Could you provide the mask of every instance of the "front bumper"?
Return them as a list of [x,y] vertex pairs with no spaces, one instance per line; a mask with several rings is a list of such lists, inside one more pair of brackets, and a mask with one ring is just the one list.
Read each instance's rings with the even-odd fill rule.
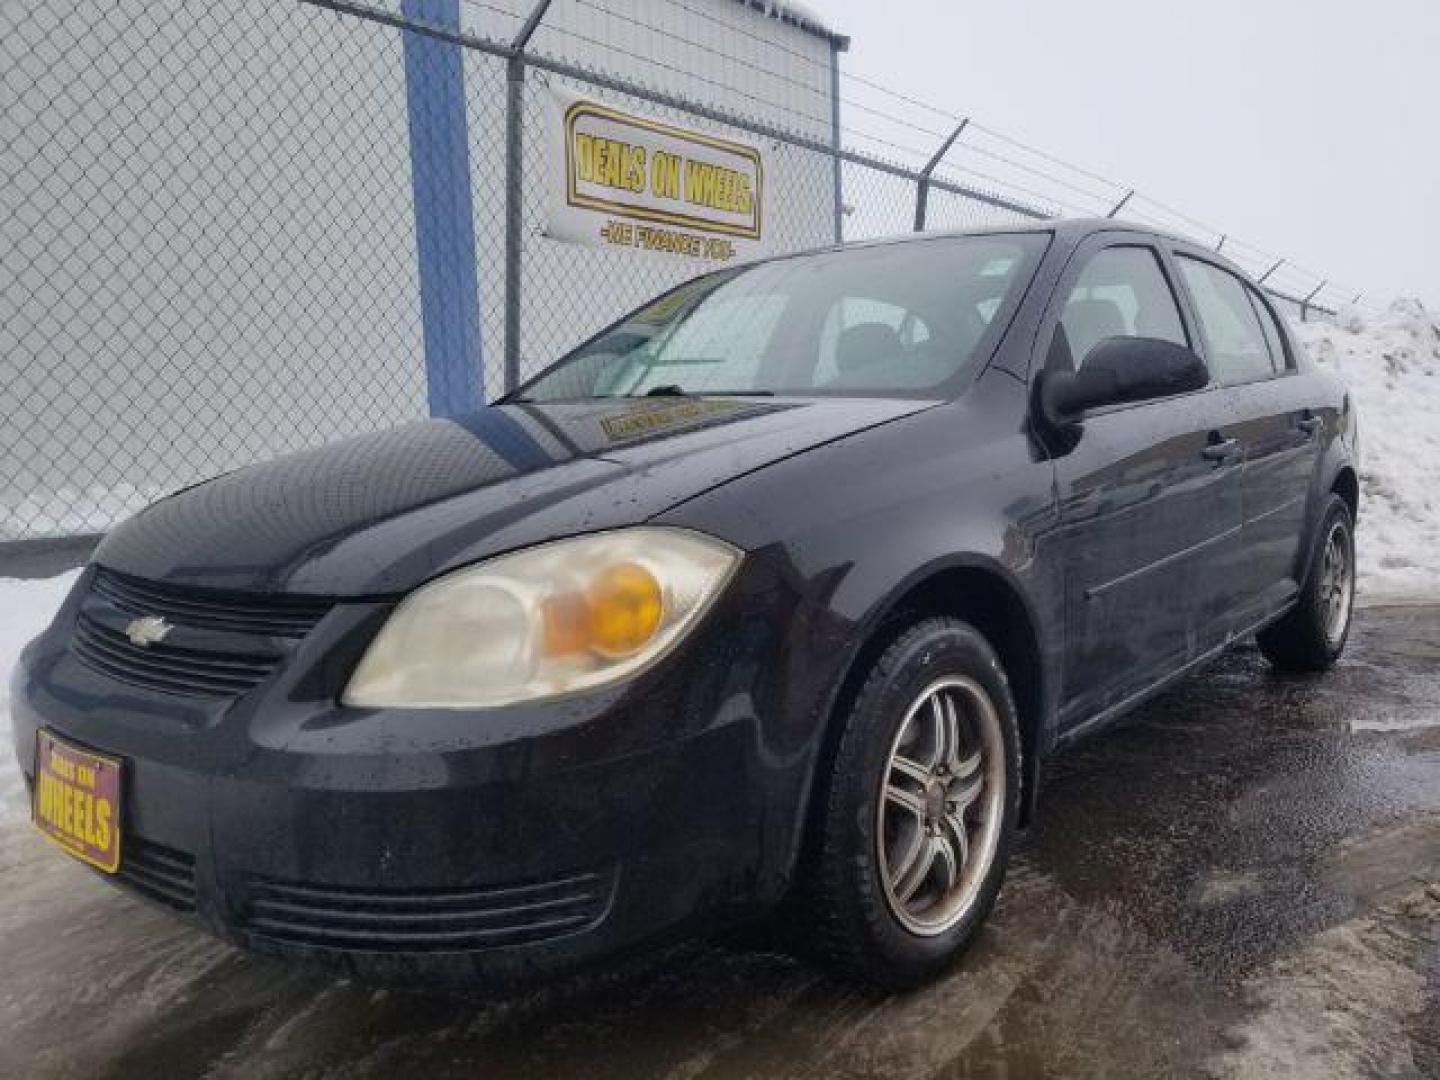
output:
[[115,683],[78,660],[68,643],[67,613],[21,657],[12,692],[15,751],[30,778],[38,727],[124,761],[122,866],[112,881],[178,912],[225,939],[257,951],[319,959],[357,975],[377,979],[507,983],[571,967],[705,919],[737,915],[774,902],[784,890],[807,754],[766,741],[759,713],[766,644],[725,613],[657,670],[631,686],[541,706],[482,711],[348,710],[335,706],[335,672],[350,669],[343,653],[373,633],[374,605],[337,607],[266,684],[222,706],[182,704],[184,699]]

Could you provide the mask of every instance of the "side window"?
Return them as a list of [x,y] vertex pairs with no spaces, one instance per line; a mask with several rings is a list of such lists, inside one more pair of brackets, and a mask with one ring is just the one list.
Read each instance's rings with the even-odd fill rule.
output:
[[1271,357],[1271,348],[1246,286],[1238,277],[1213,265],[1180,255],[1178,260],[1185,282],[1195,303],[1196,313],[1207,347],[1207,361],[1214,379],[1222,385],[1241,383],[1273,375],[1275,370]]
[[1067,298],[1060,321],[1077,368],[1082,365],[1085,357],[1096,344],[1108,337],[1150,337],[1188,345],[1178,306],[1155,251],[1147,247],[1122,246],[1101,250],[1086,264]]
[[1284,342],[1284,338],[1272,309],[1255,290],[1247,287],[1247,294],[1250,298],[1261,323],[1263,332],[1270,351],[1274,369],[1278,373],[1283,372],[1291,366]]

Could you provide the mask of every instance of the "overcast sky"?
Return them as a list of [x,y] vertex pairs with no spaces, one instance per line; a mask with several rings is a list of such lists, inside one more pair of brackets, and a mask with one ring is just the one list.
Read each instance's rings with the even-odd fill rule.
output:
[[841,67],[975,119],[1124,184],[1258,246],[1345,282],[1382,304],[1397,294],[1418,295],[1435,311],[1440,306],[1440,0],[1201,0],[1195,4],[1146,0],[1007,0],[810,0],[852,43]]

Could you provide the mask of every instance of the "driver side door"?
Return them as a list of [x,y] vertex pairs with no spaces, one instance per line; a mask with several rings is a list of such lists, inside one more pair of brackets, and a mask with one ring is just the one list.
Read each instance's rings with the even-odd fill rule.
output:
[[[1072,431],[1073,445],[1054,457],[1065,585],[1065,634],[1061,715],[1062,728],[1099,719],[1210,648],[1222,630],[1224,593],[1216,579],[1239,543],[1241,448],[1226,436],[1220,396],[1207,389],[1154,400],[1109,406],[1089,411]],[[1047,367],[1082,366],[1092,346],[1111,336],[1159,338],[1195,348],[1197,338],[1174,287],[1168,257],[1143,237],[1104,233],[1079,248],[1054,294],[1039,339]]]

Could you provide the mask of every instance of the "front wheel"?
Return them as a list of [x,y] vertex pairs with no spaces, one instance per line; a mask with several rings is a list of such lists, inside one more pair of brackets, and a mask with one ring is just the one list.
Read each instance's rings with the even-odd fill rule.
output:
[[947,968],[974,936],[999,894],[1016,819],[1020,771],[1018,726],[1012,695],[995,653],[974,627],[953,618],[927,618],[902,633],[875,662],[847,714],[833,765],[823,784],[817,843],[802,886],[810,934],[823,958],[848,973],[888,988],[902,988],[925,981]]
[[1295,607],[1281,619],[1257,634],[1257,642],[1262,652],[1275,667],[1288,671],[1325,671],[1333,665],[1343,650],[1349,633],[1354,599],[1356,562],[1352,520],[1348,506],[1340,497],[1332,495],[1321,519],[1320,538]]

